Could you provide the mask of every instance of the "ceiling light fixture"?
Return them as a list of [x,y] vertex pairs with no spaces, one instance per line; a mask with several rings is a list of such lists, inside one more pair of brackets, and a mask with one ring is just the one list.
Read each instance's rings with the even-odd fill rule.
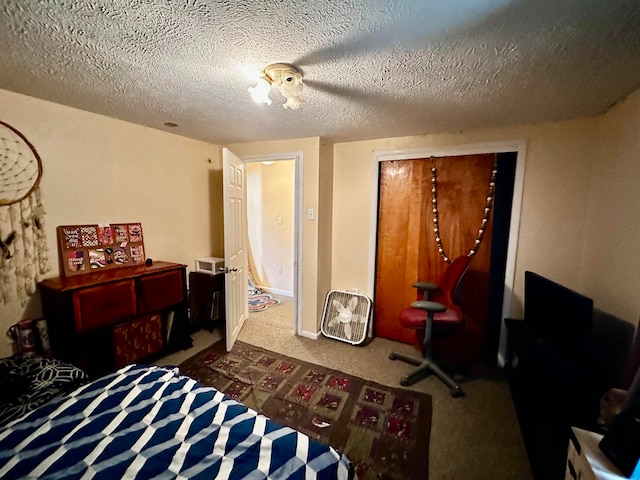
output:
[[304,85],[302,79],[302,74],[294,67],[288,64],[280,63],[268,65],[263,71],[263,74],[255,87],[249,87],[249,91],[254,101],[271,105],[271,100],[269,94],[272,86],[276,84],[281,94],[288,99],[283,105],[284,108],[298,109],[304,102],[300,95],[304,89]]

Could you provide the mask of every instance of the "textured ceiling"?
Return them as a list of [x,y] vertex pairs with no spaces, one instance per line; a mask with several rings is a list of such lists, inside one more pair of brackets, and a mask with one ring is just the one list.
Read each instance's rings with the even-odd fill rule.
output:
[[[640,86],[640,2],[636,0],[323,0],[1,0],[0,5],[0,88],[218,144],[274,139],[322,136],[335,142],[463,130],[558,120],[600,114]],[[272,91],[272,106],[254,104],[247,91],[263,67],[274,62],[292,63],[302,71],[306,87],[302,96],[307,102],[296,111],[282,109],[283,97]],[[164,126],[165,121],[179,124],[173,129]]]

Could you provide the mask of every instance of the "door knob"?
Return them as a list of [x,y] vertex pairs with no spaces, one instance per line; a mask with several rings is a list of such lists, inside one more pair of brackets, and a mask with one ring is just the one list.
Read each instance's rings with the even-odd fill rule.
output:
[[226,274],[227,273],[232,272],[236,272],[238,269],[235,267],[231,268],[227,267],[220,267],[219,270],[220,271]]

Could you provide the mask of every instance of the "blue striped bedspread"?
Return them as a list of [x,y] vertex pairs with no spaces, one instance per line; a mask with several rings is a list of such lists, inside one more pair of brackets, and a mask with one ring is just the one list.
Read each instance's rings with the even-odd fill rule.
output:
[[7,425],[0,432],[0,478],[75,479],[318,479],[348,479],[353,477],[351,465],[346,457],[331,447],[318,443],[302,433],[274,422],[219,392],[179,373],[177,368],[132,365],[94,381],[65,396],[59,397]]

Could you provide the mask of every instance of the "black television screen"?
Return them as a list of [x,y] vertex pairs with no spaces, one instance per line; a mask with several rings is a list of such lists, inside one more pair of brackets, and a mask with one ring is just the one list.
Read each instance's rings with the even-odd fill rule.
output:
[[593,318],[593,300],[566,287],[531,271],[525,271],[524,319],[525,325],[543,342],[552,348],[559,354],[575,359],[588,355],[590,349]]

